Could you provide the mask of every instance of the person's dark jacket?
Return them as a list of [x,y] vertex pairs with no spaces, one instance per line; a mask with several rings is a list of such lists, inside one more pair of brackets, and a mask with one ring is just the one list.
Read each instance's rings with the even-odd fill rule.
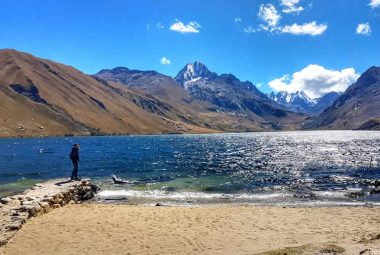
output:
[[79,162],[79,152],[78,148],[72,148],[72,150],[70,154],[70,159],[75,162]]

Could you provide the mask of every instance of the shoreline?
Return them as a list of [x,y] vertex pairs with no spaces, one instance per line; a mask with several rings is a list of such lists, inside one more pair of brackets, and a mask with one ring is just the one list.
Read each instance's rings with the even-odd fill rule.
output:
[[[303,198],[293,192],[281,190],[281,192],[276,191],[266,192],[240,192],[234,193],[180,190],[153,189],[147,190],[135,189],[114,184],[110,186],[104,186],[96,179],[92,181],[97,188],[97,192],[93,194],[94,201],[106,204],[141,205],[151,206],[158,203],[167,206],[192,207],[227,205],[236,206],[265,206],[301,208],[317,208],[340,207],[376,207],[380,208],[379,191],[379,180],[374,180],[372,184],[373,193],[379,197],[375,200],[366,200],[365,198],[368,194],[361,191],[340,190],[324,191],[323,194],[311,193],[313,196]],[[68,181],[68,178],[50,179],[37,182],[14,193],[8,191],[8,195],[0,196],[0,200],[10,198],[14,199],[20,196],[25,196],[26,193],[45,183],[63,181]],[[2,205],[0,201],[0,210]]]
[[350,207],[306,208],[299,207],[295,208],[267,206],[220,205],[209,207],[149,206],[136,205],[102,204],[92,202],[83,204],[71,204],[54,210],[49,213],[31,219],[14,237],[8,244],[0,248],[0,254],[149,254],[260,254],[264,255],[283,254],[343,254],[347,255],[358,254],[380,254],[380,231],[378,227],[380,223],[380,208]]
[[216,130],[213,132],[209,132],[199,133],[195,132],[183,133],[151,133],[137,134],[139,133],[113,134],[96,134],[92,135],[90,134],[86,135],[82,134],[50,135],[42,135],[20,136],[0,136],[0,140],[3,139],[18,139],[39,138],[66,138],[95,137],[113,137],[148,136],[155,136],[178,135],[202,135],[225,134],[235,134],[264,133],[299,132],[324,132],[322,131],[330,132],[347,131],[362,132],[360,131],[367,132],[380,132],[380,130],[368,129],[331,129],[333,130],[325,129],[308,129],[302,130],[304,129],[296,130],[291,129],[289,130],[273,130],[251,131],[241,131],[243,132],[225,131]]
[[[380,208],[380,201],[352,200],[325,200],[321,199],[297,200],[290,195],[287,200],[282,199],[272,200],[269,198],[261,198],[257,200],[242,199],[238,197],[248,195],[247,193],[227,193],[189,192],[172,192],[166,193],[167,197],[128,196],[130,195],[103,197],[101,192],[111,192],[98,187],[96,181],[94,186],[87,178],[84,187],[89,186],[95,187],[96,191],[92,191],[89,202],[101,205],[115,205],[144,206],[149,207],[156,206],[193,208],[202,207],[209,208],[221,206],[263,207],[288,208]],[[63,180],[67,181],[67,177],[60,179],[55,179],[37,183],[24,190],[4,197],[0,197],[0,214],[8,205],[5,203],[8,201],[13,201],[22,202],[24,198],[29,198],[28,192],[36,188],[43,188],[45,183],[57,182],[57,180]],[[194,200],[181,198],[186,195],[191,197],[193,193],[198,198]],[[250,196],[259,196],[266,195],[271,196],[271,194],[250,194]],[[81,198],[76,198],[76,202],[85,201]],[[62,206],[67,204],[73,199],[68,199]],[[126,190],[129,191],[136,192],[136,190]],[[42,201],[35,201],[36,204]],[[73,185],[77,185],[74,181]],[[35,195],[32,196],[34,200]],[[81,186],[84,184],[78,184]],[[53,198],[55,195],[51,195]]]
[[[238,133],[236,134],[242,133],[246,133],[267,132],[271,132],[273,131],[257,131],[243,132],[245,131],[239,132],[226,132],[218,130],[214,130],[211,132],[192,132],[186,133],[182,132],[156,133],[131,133],[115,134],[111,133],[87,134],[80,134],[48,135],[41,135],[19,136],[0,136],[0,139],[8,139],[13,138],[13,139],[36,138],[59,138],[80,137],[118,137],[127,136],[125,137],[134,136],[150,136],[173,135],[204,135],[211,134]],[[278,131],[274,130],[273,132],[288,132],[287,131],[287,130]],[[297,131],[295,130],[289,130],[288,131],[292,131]],[[369,130],[367,131],[371,131],[373,130]],[[303,130],[298,130],[301,131]],[[368,130],[363,130],[366,131]]]
[[[107,187],[103,187],[99,184],[102,189],[97,193],[96,200],[100,203],[115,203],[131,205],[153,205],[157,203],[170,206],[182,206],[186,207],[216,205],[238,205],[256,206],[301,207],[380,207],[380,202],[378,199],[374,200],[366,200],[366,195],[362,192],[354,191],[327,191],[322,194],[316,194],[312,193],[307,197],[301,197],[295,193],[290,191],[284,191],[278,192],[274,191],[260,192],[231,193],[196,191],[167,191],[158,189],[146,190],[130,189],[126,188],[121,190],[119,186],[114,189]],[[378,193],[379,184],[374,189]]]

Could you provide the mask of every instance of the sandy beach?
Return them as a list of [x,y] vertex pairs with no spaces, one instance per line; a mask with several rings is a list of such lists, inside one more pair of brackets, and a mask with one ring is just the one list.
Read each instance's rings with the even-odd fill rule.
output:
[[71,205],[56,209],[49,213],[30,219],[8,244],[0,248],[0,254],[167,254],[351,254],[380,254],[380,208],[352,207],[317,208],[289,208],[265,206],[261,207],[253,206],[224,205],[197,207],[158,207],[89,203],[91,204]]

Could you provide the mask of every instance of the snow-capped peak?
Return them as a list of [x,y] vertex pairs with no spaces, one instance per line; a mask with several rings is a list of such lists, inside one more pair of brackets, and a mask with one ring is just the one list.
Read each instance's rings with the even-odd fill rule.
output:
[[277,102],[281,104],[299,104],[312,105],[316,104],[316,101],[307,96],[305,92],[303,91],[290,92],[284,91],[280,91],[276,94],[272,92],[267,96],[276,102]]
[[309,102],[311,104],[315,104],[316,102],[316,100],[312,99],[308,96],[306,94],[304,91],[298,91],[294,93],[292,94],[294,94],[293,98],[297,98],[298,97],[300,99],[304,100],[305,102]]
[[187,83],[198,81],[202,79],[206,79],[210,78],[213,74],[205,65],[198,61],[197,61],[193,63],[189,63],[176,75],[175,80],[179,83],[184,86]]

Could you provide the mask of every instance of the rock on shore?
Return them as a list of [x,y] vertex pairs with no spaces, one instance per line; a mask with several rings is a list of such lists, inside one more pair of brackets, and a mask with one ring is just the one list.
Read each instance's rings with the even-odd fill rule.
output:
[[35,185],[21,194],[0,199],[0,246],[6,244],[11,237],[16,233],[29,218],[43,214],[48,212],[55,208],[61,207],[70,203],[80,203],[85,200],[91,199],[97,191],[97,187],[91,184],[90,180],[74,181],[69,181],[66,179],[56,179]]

